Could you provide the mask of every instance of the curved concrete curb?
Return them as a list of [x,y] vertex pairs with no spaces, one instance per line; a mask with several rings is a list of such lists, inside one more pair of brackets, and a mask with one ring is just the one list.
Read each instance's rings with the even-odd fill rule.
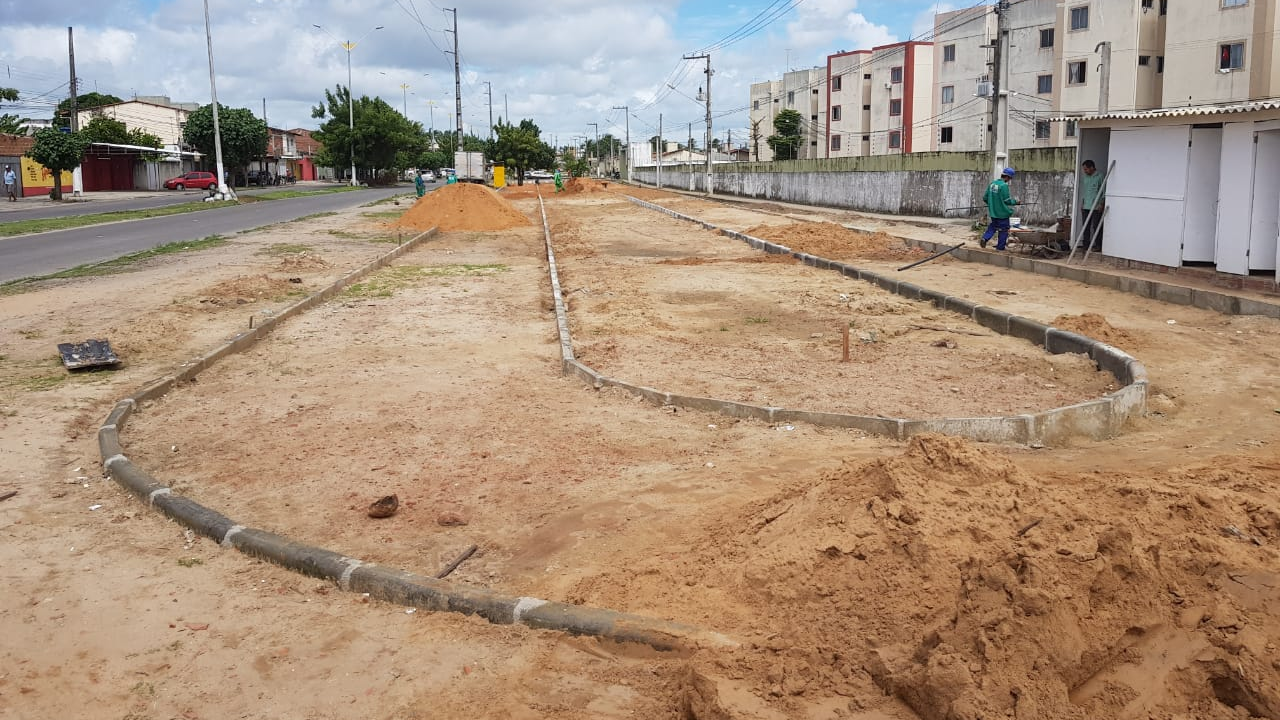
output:
[[868,433],[900,439],[924,432],[938,432],[981,441],[1054,444],[1073,436],[1101,439],[1115,437],[1130,418],[1141,416],[1145,410],[1149,382],[1144,366],[1127,353],[1101,342],[1002,311],[842,263],[791,250],[785,246],[733,231],[623,194],[628,201],[745,242],[753,248],[769,253],[791,255],[809,266],[839,272],[849,278],[864,280],[909,299],[929,301],[939,308],[961,314],[998,333],[1027,340],[1054,354],[1070,352],[1088,355],[1099,369],[1110,372],[1124,387],[1099,399],[1033,414],[970,418],[906,419],[804,411],[707,398],[678,395],[608,377],[574,358],[544,207],[542,213],[560,337],[564,373],[577,376],[597,389],[614,386],[657,405],[669,405],[773,422],[800,422],[862,430]]
[[155,380],[124,400],[118,401],[98,430],[98,443],[105,471],[120,485],[173,520],[195,532],[248,555],[267,560],[308,576],[333,581],[346,591],[366,593],[377,599],[423,609],[478,615],[496,624],[520,623],[532,627],[600,637],[616,641],[642,643],[663,650],[734,646],[738,644],[722,635],[686,625],[641,616],[526,597],[512,597],[484,589],[464,587],[433,578],[379,566],[238,523],[220,513],[173,492],[124,456],[119,435],[141,402],[157,399],[224,357],[248,349],[282,322],[331,298],[347,286],[389,263],[436,233],[434,227],[263,322],[255,329],[241,334],[184,366],[181,372]]

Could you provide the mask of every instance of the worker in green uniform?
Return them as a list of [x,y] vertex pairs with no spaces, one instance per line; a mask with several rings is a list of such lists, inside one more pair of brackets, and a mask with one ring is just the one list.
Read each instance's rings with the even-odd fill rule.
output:
[[1081,217],[1085,219],[1081,239],[1084,244],[1092,241],[1092,251],[1101,251],[1102,237],[1102,219],[1105,206],[1102,183],[1103,175],[1097,171],[1096,163],[1092,160],[1085,160],[1082,164],[1082,173],[1080,180]]
[[557,168],[554,173],[554,182],[556,189],[557,194],[563,190],[563,181],[561,173],[559,169]]
[[417,197],[420,198],[424,196],[425,192],[425,182],[421,170],[416,171],[414,180],[416,193]]
[[1015,175],[1014,168],[1004,168],[1000,177],[990,183],[984,195],[990,221],[980,241],[980,246],[985,248],[991,239],[998,234],[996,250],[1005,252],[1010,229],[1010,219],[1018,202],[1012,198],[1008,183]]

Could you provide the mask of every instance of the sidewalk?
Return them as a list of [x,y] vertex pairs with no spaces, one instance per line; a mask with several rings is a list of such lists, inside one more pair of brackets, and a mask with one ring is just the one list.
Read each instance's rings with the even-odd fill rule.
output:
[[[1070,264],[1066,258],[1054,260],[1035,258],[1016,249],[1003,252],[977,247],[978,233],[972,229],[974,218],[961,219],[892,215],[724,195],[713,196],[669,188],[661,189],[674,194],[735,204],[774,206],[786,211],[777,214],[800,221],[813,221],[816,216],[852,229],[868,232],[884,232],[930,252],[937,252],[962,242],[973,243],[952,253],[956,259],[967,262],[979,262],[1014,270],[1067,279],[1176,304],[1189,305],[1232,315],[1259,315],[1280,318],[1280,286],[1271,275],[1266,277],[1233,275],[1199,267],[1163,267],[1095,254],[1083,263],[1080,253]],[[654,188],[636,183],[637,187]]]

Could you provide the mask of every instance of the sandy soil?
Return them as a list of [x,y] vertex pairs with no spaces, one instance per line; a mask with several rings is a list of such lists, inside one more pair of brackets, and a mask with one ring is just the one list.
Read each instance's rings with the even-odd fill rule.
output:
[[[432,572],[472,542],[482,549],[450,578],[511,592],[651,614],[712,628],[742,640],[740,650],[681,657],[374,603],[194,539],[101,479],[93,430],[116,398],[244,327],[250,314],[267,312],[376,255],[393,232],[359,211],[239,236],[218,249],[154,260],[126,274],[54,284],[0,300],[0,442],[17,496],[0,504],[5,593],[0,595],[0,717],[175,718],[677,717],[810,718],[1280,718],[1280,618],[1277,381],[1274,320],[1225,317],[1046,278],[957,263],[922,266],[911,280],[1039,319],[1104,329],[1147,364],[1156,386],[1150,416],[1117,440],[1034,450],[924,436],[902,444],[826,428],[784,427],[658,408],[561,377],[538,226],[449,232],[135,416],[123,439],[129,454],[163,480],[242,521],[400,568]],[[831,384],[833,324],[854,311],[890,330],[924,311],[790,262],[744,262],[748,248],[627,205],[605,190],[547,199],[580,342],[603,363],[724,393],[761,391],[710,372],[738,374],[739,349],[755,343],[752,372],[788,370],[793,383]],[[857,348],[880,354],[856,385],[902,404],[914,397],[892,372],[916,355],[931,361],[908,372],[950,373],[944,400],[998,406],[1018,376],[983,353],[1019,358],[1029,378],[1045,360],[985,337],[942,332],[957,348],[933,347],[915,330]],[[52,357],[54,343],[108,336],[127,361],[121,370],[67,376]],[[681,212],[729,217],[741,229],[793,220],[684,198]],[[392,519],[368,519],[367,503],[394,491],[403,505]],[[1102,391],[1068,366],[1062,394]],[[1043,386],[1007,395],[1041,403]],[[929,321],[967,331],[974,327],[940,315]],[[536,201],[518,198],[514,207],[532,218]],[[440,525],[447,512],[468,524]]]

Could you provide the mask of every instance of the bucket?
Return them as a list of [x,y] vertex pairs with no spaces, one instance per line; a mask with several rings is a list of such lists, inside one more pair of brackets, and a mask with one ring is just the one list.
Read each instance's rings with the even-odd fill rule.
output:
[[1010,223],[1011,227],[1021,227],[1021,217],[1014,217],[1010,217]]

